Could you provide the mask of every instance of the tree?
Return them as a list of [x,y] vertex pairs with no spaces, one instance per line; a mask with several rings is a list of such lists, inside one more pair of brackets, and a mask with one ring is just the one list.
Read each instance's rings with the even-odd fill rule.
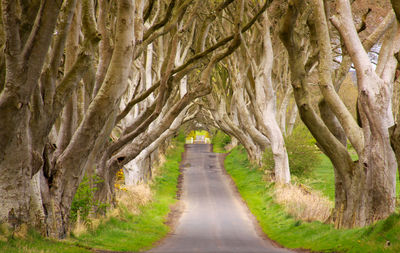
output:
[[[374,43],[385,31],[393,31],[389,28],[393,16],[390,16],[362,44],[353,23],[349,2],[344,0],[339,1],[338,8],[338,16],[331,19],[339,31],[357,71],[358,85],[358,107],[361,117],[361,127],[352,117],[337,94],[334,85],[332,72],[332,60],[328,27],[324,4],[316,0],[311,2],[295,1],[289,4],[288,10],[282,24],[280,36],[288,51],[295,99],[303,121],[333,163],[335,170],[335,203],[334,218],[336,227],[353,227],[364,226],[377,220],[385,218],[394,211],[395,195],[395,162],[393,152],[389,145],[388,130],[389,124],[388,117],[391,80],[394,74],[392,58],[394,51],[388,40],[382,45],[383,50],[390,47],[387,60],[382,61],[385,71],[376,74],[363,46],[369,49],[368,44]],[[347,137],[357,152],[359,159],[353,162],[346,147],[334,133],[326,122],[325,124],[314,110],[310,103],[310,87],[307,81],[308,71],[313,64],[305,53],[301,52],[301,39],[295,35],[294,29],[303,34],[309,33],[311,38],[310,45],[318,50],[319,54],[318,59],[319,88],[329,108],[340,123]],[[314,11],[311,16],[309,7]]]

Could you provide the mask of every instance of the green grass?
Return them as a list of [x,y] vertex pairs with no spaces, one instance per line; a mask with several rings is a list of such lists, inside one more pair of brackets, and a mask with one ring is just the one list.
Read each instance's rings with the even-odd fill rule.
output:
[[44,238],[34,231],[30,231],[25,239],[16,239],[10,238],[6,241],[0,241],[0,252],[15,253],[32,253],[36,252],[45,253],[61,252],[70,253],[80,253],[93,252],[77,245],[70,241],[58,241]]
[[123,216],[118,218],[111,218],[103,223],[95,230],[82,235],[76,238],[74,237],[64,240],[58,241],[46,239],[34,232],[30,232],[28,238],[24,240],[10,239],[6,242],[0,242],[0,252],[8,252],[12,253],[17,252],[32,252],[51,253],[55,252],[78,253],[92,252],[89,248],[119,251],[137,251],[149,249],[151,245],[163,238],[169,231],[169,227],[164,224],[170,210],[170,206],[176,202],[177,181],[179,174],[179,164],[183,150],[184,136],[179,142],[175,142],[176,147],[167,151],[167,160],[159,170],[152,186],[154,194],[153,201],[141,208],[141,213],[138,215],[133,215],[126,209]]
[[[236,184],[241,195],[248,205],[250,210],[257,218],[263,230],[271,239],[288,248],[304,248],[319,252],[350,252],[354,253],[375,252],[400,252],[400,214],[394,214],[387,219],[365,228],[343,230],[337,230],[331,225],[318,222],[313,222],[309,223],[296,220],[286,213],[282,207],[274,202],[272,197],[273,185],[263,180],[263,172],[255,169],[249,164],[245,150],[241,147],[236,147],[226,159],[225,166],[228,172],[232,177]],[[314,177],[324,177],[326,181],[321,179],[319,184],[315,182],[313,186],[331,197],[332,195],[332,189],[327,185],[321,186],[327,182],[333,182],[333,169],[330,175],[328,167],[329,162],[324,159],[322,169],[315,171]],[[386,241],[390,241],[391,246],[385,247]]]
[[[308,175],[305,177],[295,178],[294,180],[306,185],[316,190],[320,191],[331,200],[334,201],[335,195],[334,182],[335,184],[334,172],[332,164],[327,156],[321,153],[321,161],[320,165],[315,168],[310,175]],[[400,193],[400,186],[399,177],[397,171],[396,181],[397,179],[397,185],[396,189],[398,197]],[[352,154],[353,159],[357,159],[357,154]]]
[[152,244],[164,237],[169,232],[169,228],[165,223],[167,215],[170,210],[170,206],[176,202],[177,181],[179,174],[179,164],[183,150],[183,146],[180,142],[177,147],[167,152],[167,160],[157,173],[161,176],[155,177],[155,182],[152,186],[156,193],[152,202],[141,208],[141,214],[136,216],[127,212],[122,219],[113,218],[98,227],[96,231],[80,236],[77,240],[84,245],[98,249],[105,249],[119,251],[137,251],[150,248]]
[[296,178],[294,180],[306,185],[316,190],[320,191],[332,201],[334,201],[335,195],[334,181],[335,183],[334,173],[331,162],[327,156],[323,154],[320,154],[321,158],[321,164],[315,168],[311,173],[311,174],[304,177]]

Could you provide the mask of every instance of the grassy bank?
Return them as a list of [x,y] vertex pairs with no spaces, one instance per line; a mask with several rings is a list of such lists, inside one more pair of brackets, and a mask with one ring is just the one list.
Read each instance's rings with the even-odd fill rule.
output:
[[59,241],[47,239],[44,238],[37,233],[33,231],[29,231],[28,235],[23,239],[14,239],[7,235],[2,234],[4,236],[0,242],[0,252],[15,253],[51,253],[55,252],[76,253],[88,253],[93,251],[83,248],[77,245],[70,241]]
[[[307,177],[302,178],[298,178],[297,181],[311,187],[312,188],[320,191],[331,200],[334,201],[334,196],[335,192],[334,185],[334,173],[333,169],[332,164],[327,156],[323,154],[320,154],[321,158],[321,162],[319,166]],[[398,173],[396,177],[397,181],[397,188],[396,186],[397,196],[400,196],[400,185]]]
[[165,236],[169,232],[169,227],[164,224],[171,205],[176,202],[177,181],[179,174],[179,164],[183,147],[182,143],[175,143],[176,147],[167,151],[167,160],[158,171],[152,187],[155,194],[151,203],[142,207],[140,215],[133,215],[127,209],[121,218],[113,218],[102,224],[95,231],[82,235],[76,239],[80,244],[98,249],[104,249],[118,251],[137,251],[149,248],[152,244]]
[[175,147],[167,152],[167,161],[157,171],[157,175],[151,187],[153,190],[153,198],[150,203],[140,208],[140,215],[135,215],[125,208],[122,207],[123,213],[117,217],[113,217],[106,219],[93,231],[89,231],[79,236],[60,241],[45,239],[33,231],[29,232],[25,239],[14,239],[9,236],[1,236],[8,233],[0,231],[0,252],[41,252],[39,253],[55,252],[78,253],[93,252],[89,249],[100,249],[118,251],[135,251],[144,250],[150,248],[152,244],[164,237],[169,232],[169,227],[164,223],[172,205],[176,202],[177,181],[179,174],[179,164],[183,147],[183,140],[179,142],[174,142]]
[[[282,207],[274,202],[273,197],[273,185],[267,182],[263,178],[263,172],[253,168],[248,161],[246,151],[241,147],[236,147],[226,159],[225,166],[229,174],[231,175],[237,186],[241,195],[247,203],[251,211],[257,218],[263,230],[271,239],[288,248],[305,248],[320,252],[400,252],[400,215],[395,214],[385,220],[368,227],[359,229],[341,230],[334,229],[332,225],[315,222],[308,223],[296,220],[286,213]],[[314,177],[320,177],[319,183],[316,179],[312,187],[319,189],[332,199],[332,188],[323,181],[324,176],[328,180],[333,180],[332,174],[329,174],[328,169],[329,161],[323,161],[325,169],[317,173]]]

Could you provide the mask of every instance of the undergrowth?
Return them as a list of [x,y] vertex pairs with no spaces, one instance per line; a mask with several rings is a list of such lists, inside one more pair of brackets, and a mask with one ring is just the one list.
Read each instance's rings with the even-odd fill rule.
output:
[[227,135],[223,132],[220,130],[215,130],[215,131],[212,137],[213,148],[213,152],[220,153],[224,153],[225,151],[224,147],[230,143],[231,141],[231,137]]
[[316,221],[327,222],[330,218],[333,206],[333,202],[329,200],[326,196],[322,195],[322,193],[309,188],[301,184],[291,184],[287,185],[280,185],[275,188],[274,196],[277,203],[282,205],[287,213],[299,220],[306,221]]
[[[290,136],[285,138],[285,144],[288,155],[288,158],[290,167],[290,171],[292,175],[303,177],[311,174],[313,170],[317,167],[321,160],[319,148],[315,145],[316,141],[304,125],[300,124],[294,128],[293,132]],[[263,169],[272,173],[274,169],[274,160],[272,152],[270,148],[267,148],[263,155]]]

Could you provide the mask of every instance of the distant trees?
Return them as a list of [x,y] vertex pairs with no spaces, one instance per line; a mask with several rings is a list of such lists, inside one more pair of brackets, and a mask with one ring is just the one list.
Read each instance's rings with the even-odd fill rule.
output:
[[252,29],[250,35],[242,38],[242,45],[240,50],[236,51],[234,55],[227,60],[225,64],[221,64],[219,69],[216,70],[215,84],[220,87],[213,89],[213,95],[209,96],[211,114],[218,126],[226,132],[234,136],[245,146],[250,157],[255,162],[260,164],[262,160],[262,155],[266,148],[271,149],[274,157],[274,171],[276,181],[285,184],[290,182],[290,175],[287,151],[284,144],[283,134],[277,120],[277,94],[274,88],[277,86],[272,78],[272,72],[274,56],[270,32],[270,22],[266,13],[264,13],[256,28]]

